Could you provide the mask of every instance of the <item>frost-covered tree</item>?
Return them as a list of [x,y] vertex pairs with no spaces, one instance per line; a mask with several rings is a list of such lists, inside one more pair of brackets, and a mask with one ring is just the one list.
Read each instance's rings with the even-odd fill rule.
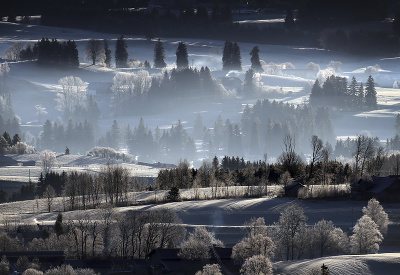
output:
[[247,275],[258,275],[262,274],[265,275],[271,275],[272,273],[272,264],[270,260],[266,257],[262,255],[256,255],[246,259],[240,270],[240,274]]
[[346,234],[339,228],[335,228],[332,221],[321,220],[313,227],[314,239],[315,245],[319,252],[319,256],[322,257],[328,255],[336,255],[341,253],[346,252],[348,245],[348,238]]
[[0,63],[0,76],[2,80],[2,82],[0,88],[0,92],[4,93],[6,89],[6,84],[8,77],[8,75],[10,71],[10,67],[9,67],[7,62],[2,62],[4,63]]
[[117,39],[115,49],[115,59],[116,67],[119,68],[127,68],[128,66],[128,62],[127,64],[128,58],[127,45],[124,36],[122,36]]
[[251,57],[251,69],[255,71],[256,72],[263,72],[263,70],[260,59],[259,54],[260,50],[259,50],[258,46],[255,46],[250,53]]
[[46,150],[41,152],[39,157],[40,159],[40,163],[42,168],[42,172],[45,176],[51,169],[51,168],[55,166],[56,162],[56,155],[55,153],[48,150]]
[[305,225],[307,218],[304,214],[304,210],[296,204],[293,204],[288,207],[282,212],[278,222],[274,223],[274,236],[275,242],[278,246],[278,250],[286,260],[292,260],[295,258],[296,248],[296,239]]
[[350,239],[351,252],[355,254],[363,254],[374,253],[378,252],[380,243],[382,242],[383,238],[382,234],[380,233],[378,225],[367,215],[363,215],[357,222],[353,230],[353,234]]
[[62,92],[57,93],[57,99],[56,97],[57,104],[56,109],[63,112],[66,119],[70,118],[70,117],[79,107],[84,108],[85,104],[87,83],[83,81],[78,77],[70,76],[59,79],[59,84],[62,88]]
[[275,245],[272,240],[268,236],[261,234],[254,235],[250,235],[244,238],[232,248],[232,258],[239,261],[243,262],[248,258],[257,255],[262,255],[268,258],[270,258],[274,256]]
[[388,223],[389,222],[388,215],[378,201],[374,198],[373,198],[368,201],[368,205],[362,209],[363,213],[368,216],[377,224],[380,231],[384,236],[387,233]]
[[160,38],[158,40],[155,45],[154,50],[154,67],[157,68],[162,68],[166,67],[166,64],[164,60],[165,58],[165,53],[163,43]]
[[208,264],[204,266],[202,270],[195,273],[195,275],[222,275],[220,266],[218,265],[220,264]]
[[187,48],[186,44],[182,42],[179,42],[178,47],[176,51],[176,62],[177,68],[187,68],[189,65]]
[[7,260],[6,255],[3,255],[0,262],[0,275],[9,275],[10,273],[9,261]]
[[210,254],[209,250],[212,245],[223,246],[222,242],[220,240],[216,239],[213,233],[208,231],[203,227],[197,227],[193,232],[189,234],[188,238],[182,242],[178,255],[184,259],[199,261],[204,260],[210,258]]
[[103,62],[105,59],[105,47],[103,43],[103,41],[95,39],[90,39],[87,43],[85,49],[85,60],[93,62],[92,63],[92,65],[95,65],[97,61],[98,62]]
[[23,46],[21,42],[18,42],[16,43],[7,49],[6,50],[4,53],[4,58],[7,59],[15,61],[20,61],[21,57],[21,51],[23,50]]

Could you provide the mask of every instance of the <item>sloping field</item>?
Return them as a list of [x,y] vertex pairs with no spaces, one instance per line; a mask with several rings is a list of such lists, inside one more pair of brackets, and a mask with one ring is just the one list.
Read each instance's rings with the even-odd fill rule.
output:
[[331,257],[327,257],[310,260],[295,261],[287,262],[279,262],[274,264],[274,274],[285,274],[298,275],[321,274],[319,273],[312,273],[313,270],[318,270],[320,271],[323,264],[328,267],[331,275],[344,275],[342,274],[351,275],[351,274],[358,275],[380,275],[378,274],[387,275],[395,275],[399,274],[400,260],[400,253],[385,253],[381,254],[357,255],[347,255]]

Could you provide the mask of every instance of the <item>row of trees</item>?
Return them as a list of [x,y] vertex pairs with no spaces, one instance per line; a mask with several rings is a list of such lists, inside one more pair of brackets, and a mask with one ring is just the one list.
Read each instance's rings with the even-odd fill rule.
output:
[[358,83],[354,76],[349,86],[346,78],[336,76],[332,75],[326,79],[322,86],[317,78],[312,88],[310,96],[310,104],[318,106],[322,105],[327,106],[332,106],[354,110],[372,109],[377,109],[377,95],[374,80],[370,75],[367,81],[364,88],[363,84],[358,84]]

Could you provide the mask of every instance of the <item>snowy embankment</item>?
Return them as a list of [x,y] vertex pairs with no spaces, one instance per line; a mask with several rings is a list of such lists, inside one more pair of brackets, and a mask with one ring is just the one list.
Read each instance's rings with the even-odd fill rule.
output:
[[[323,264],[329,268],[329,274],[334,275],[352,274],[373,275],[395,275],[399,274],[400,258],[400,253],[384,253],[380,254],[356,255],[347,255],[330,257],[326,257],[309,260],[279,262],[274,264],[274,274],[279,275],[288,274],[297,275],[321,274],[321,267]],[[314,270],[319,272],[312,273]]]

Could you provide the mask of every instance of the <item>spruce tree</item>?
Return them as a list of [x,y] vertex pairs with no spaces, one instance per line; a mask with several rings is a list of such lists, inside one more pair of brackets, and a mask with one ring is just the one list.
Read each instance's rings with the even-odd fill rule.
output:
[[56,233],[58,237],[59,236],[63,234],[64,234],[63,222],[63,218],[62,213],[58,213],[54,227],[55,233]]
[[232,42],[228,41],[226,41],[224,47],[222,60],[223,66],[223,70],[230,70],[232,67],[232,58],[233,46]]
[[376,109],[377,107],[377,95],[375,87],[374,78],[373,80],[372,76],[369,76],[369,77],[366,84],[365,91],[365,104],[367,108],[372,109]]
[[311,91],[310,98],[309,100],[312,105],[319,104],[321,104],[323,98],[324,92],[320,84],[318,79],[317,79],[314,84]]
[[115,59],[116,67],[119,68],[127,68],[128,66],[127,62],[128,58],[127,45],[124,36],[119,37],[116,42],[115,55]]
[[188,55],[187,48],[186,44],[180,41],[176,52],[176,62],[177,68],[185,68],[189,67]]
[[104,39],[104,53],[105,57],[104,62],[107,68],[111,67],[111,58],[112,60],[111,54],[111,50],[109,48],[108,40],[106,39]]
[[257,72],[263,72],[263,69],[260,60],[259,54],[260,50],[259,50],[258,46],[255,46],[250,53],[251,57],[251,69],[252,69]]
[[354,108],[358,107],[358,96],[357,98],[358,90],[357,88],[358,84],[356,79],[353,75],[352,80],[349,86],[348,92],[348,96],[349,96],[347,104],[349,108]]
[[242,69],[242,64],[241,57],[240,48],[237,43],[235,43],[233,44],[232,53],[232,69],[241,71]]
[[163,44],[160,38],[158,40],[155,45],[154,52],[154,67],[157,68],[162,68],[166,67],[166,64],[164,60],[165,58],[165,53]]

